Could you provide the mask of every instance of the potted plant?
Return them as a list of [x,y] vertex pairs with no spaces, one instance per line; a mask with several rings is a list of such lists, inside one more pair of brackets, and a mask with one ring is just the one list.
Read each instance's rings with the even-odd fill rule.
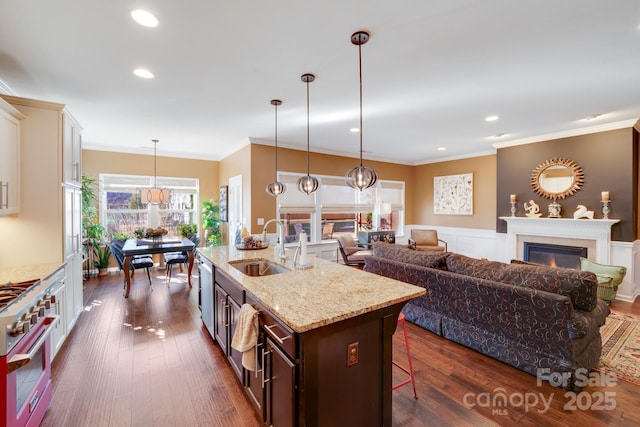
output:
[[114,240],[121,240],[125,241],[130,237],[125,233],[113,233],[111,239]]
[[107,274],[107,268],[108,268],[111,255],[111,251],[109,246],[105,245],[101,246],[97,240],[93,240],[93,250],[95,259],[93,260],[94,267],[98,269],[98,276],[103,276]]
[[104,236],[105,230],[103,226],[98,223],[93,223],[89,225],[88,225],[86,229],[86,236],[93,241],[93,243],[102,241],[102,239]]
[[183,237],[188,238],[194,234],[197,234],[198,230],[196,224],[191,224],[188,223],[184,224],[180,224],[177,226],[177,230],[180,236]]
[[203,207],[202,210],[203,228],[205,231],[205,240],[207,246],[217,246],[222,244],[220,225],[220,208],[217,200],[211,200],[202,202]]
[[81,194],[82,192],[82,228],[86,237],[94,239],[96,238],[101,239],[104,228],[97,223],[98,217],[96,205],[98,200],[97,191],[97,182],[96,180],[85,175],[82,175]]

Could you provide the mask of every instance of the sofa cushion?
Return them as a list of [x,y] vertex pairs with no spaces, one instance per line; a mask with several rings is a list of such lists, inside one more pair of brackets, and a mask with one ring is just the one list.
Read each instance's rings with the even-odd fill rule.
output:
[[498,281],[502,275],[502,271],[509,265],[504,263],[495,261],[489,261],[485,259],[477,259],[458,254],[451,254],[446,260],[447,270],[456,273],[479,278],[487,280]]
[[525,264],[508,264],[506,269],[502,269],[501,276],[495,279],[504,283],[531,288],[568,296],[576,309],[587,311],[592,311],[597,305],[597,279],[595,273],[566,268],[560,268],[543,265]]
[[384,242],[377,242],[373,244],[373,255],[383,258],[410,264],[439,269],[446,269],[446,259],[451,253],[447,252],[423,250],[419,251],[413,250],[401,245],[397,245]]

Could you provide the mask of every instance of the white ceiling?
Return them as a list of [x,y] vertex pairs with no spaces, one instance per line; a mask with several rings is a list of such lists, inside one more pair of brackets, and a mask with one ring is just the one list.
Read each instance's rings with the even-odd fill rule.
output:
[[[160,139],[157,154],[219,160],[250,142],[274,144],[274,97],[284,100],[278,111],[278,145],[306,149],[306,87],[299,77],[306,72],[315,73],[316,81],[310,84],[310,150],[358,157],[359,135],[348,130],[358,126],[358,48],[349,42],[352,32],[366,28],[372,37],[362,48],[363,76],[363,131],[364,158],[411,164],[420,164],[495,152],[495,143],[509,144],[632,125],[640,116],[640,2],[636,0],[444,0],[271,0],[195,0],[184,2],[172,0],[0,0],[0,91],[66,104],[84,128],[83,143],[86,148],[153,154],[151,139]],[[134,7],[145,7],[156,15],[161,23],[155,30],[137,25],[128,14]],[[142,80],[131,73],[136,67],[144,67],[156,74],[153,80]],[[499,114],[497,122],[485,122],[486,115]],[[584,117],[602,113],[597,120],[585,121]]]

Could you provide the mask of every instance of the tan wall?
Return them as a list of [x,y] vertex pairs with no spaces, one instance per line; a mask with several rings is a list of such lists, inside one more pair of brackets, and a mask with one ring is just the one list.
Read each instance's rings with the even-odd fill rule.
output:
[[[496,159],[494,155],[418,166],[411,166],[365,160],[364,165],[375,169],[380,179],[405,181],[405,223],[488,229],[495,228]],[[273,147],[251,143],[219,162],[163,157],[157,156],[157,172],[159,176],[191,177],[200,178],[200,200],[219,200],[219,186],[228,184],[228,179],[241,174],[243,181],[243,217],[247,219],[248,232],[257,233],[262,229],[257,224],[257,218],[275,218],[276,200],[265,192],[265,186],[275,178],[275,160]],[[470,172],[474,173],[474,216],[433,215],[433,177]],[[83,174],[95,178],[101,173],[153,175],[153,156],[91,150],[83,150]],[[359,163],[357,159],[311,152],[310,163],[311,174],[340,176]],[[306,151],[278,148],[278,167],[281,171],[306,173]],[[229,242],[227,223],[222,223],[223,243]],[[287,191],[299,191],[290,187]]]
[[[251,146],[247,145],[224,159],[220,162],[219,185],[228,185],[229,179],[236,176],[241,175],[243,184],[242,207],[242,217],[246,219],[248,230],[252,232],[250,228],[251,220],[252,208],[251,191],[252,193],[251,182],[252,176],[254,172],[251,166]],[[228,223],[222,223],[221,226],[223,244],[228,243],[229,234]],[[219,199],[219,190],[218,195],[215,199]]]
[[[154,161],[152,155],[133,154],[83,149],[83,154],[82,164],[83,174],[97,180],[100,173],[140,175],[153,176],[154,172]],[[218,200],[219,196],[218,178],[219,174],[219,162],[213,161],[165,157],[157,156],[157,176],[195,178],[199,178],[200,201],[213,199]],[[202,228],[199,235],[203,235]]]
[[[275,152],[274,147],[256,144],[251,144],[251,151],[251,203],[252,207],[251,226],[254,230],[248,230],[253,233],[261,230],[257,224],[257,218],[263,218],[267,220],[275,217],[276,209],[276,200],[265,192],[266,185],[275,179]],[[405,198],[406,212],[405,223],[412,223],[414,219],[413,212],[415,166],[411,166],[365,160],[363,165],[375,169],[379,179],[405,181],[406,185]],[[310,153],[310,175],[323,175],[342,176],[350,169],[358,165],[359,160],[352,158],[316,153]],[[282,171],[300,173],[307,173],[307,162],[306,151],[278,148],[278,169]],[[299,191],[295,188],[288,188],[287,191]]]
[[[496,215],[496,184],[497,180],[495,155],[490,155],[466,159],[417,166],[415,173],[415,211],[414,222],[406,221],[407,224],[417,224],[452,227],[487,229],[495,229]],[[473,215],[434,215],[433,210],[433,201],[434,177],[460,174],[473,173],[473,186],[474,190],[473,203]]]

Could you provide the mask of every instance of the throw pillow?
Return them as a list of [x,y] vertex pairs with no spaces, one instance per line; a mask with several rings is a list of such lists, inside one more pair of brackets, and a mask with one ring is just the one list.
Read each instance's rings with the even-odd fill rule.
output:
[[596,273],[596,275],[601,275],[610,276],[612,279],[612,285],[616,287],[622,282],[626,274],[626,267],[622,266],[606,265],[597,263],[585,258],[581,257],[580,260],[581,270],[586,271],[590,271]]

